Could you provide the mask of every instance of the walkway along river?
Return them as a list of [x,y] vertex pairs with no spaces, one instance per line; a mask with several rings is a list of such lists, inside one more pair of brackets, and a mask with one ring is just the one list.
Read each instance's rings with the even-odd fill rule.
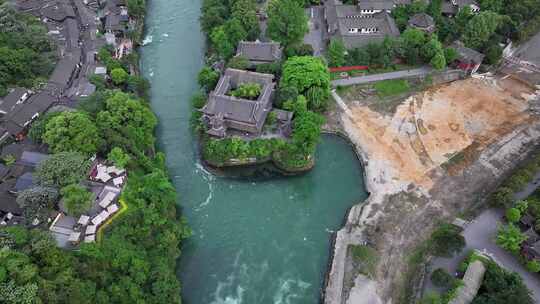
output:
[[316,157],[316,168],[308,174],[296,177],[252,178],[248,180],[216,177],[205,171],[198,160],[196,139],[189,129],[190,106],[189,98],[197,90],[196,76],[203,63],[204,38],[199,29],[200,0],[150,0],[148,9],[145,45],[142,51],[142,71],[152,84],[152,106],[160,121],[158,130],[159,146],[166,154],[171,175],[179,194],[179,203],[194,233],[184,244],[178,274],[182,282],[184,302],[188,304],[229,303],[263,304],[272,303],[298,303],[313,304],[318,302],[328,260],[331,233],[340,227],[347,209],[366,198],[361,168],[352,149],[345,140],[335,136],[324,136]]

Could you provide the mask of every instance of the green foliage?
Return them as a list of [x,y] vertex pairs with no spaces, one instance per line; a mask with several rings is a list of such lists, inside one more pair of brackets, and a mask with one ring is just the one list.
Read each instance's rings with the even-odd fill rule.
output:
[[450,47],[444,49],[444,56],[447,64],[453,63],[457,58],[458,60],[459,55],[455,49]]
[[47,219],[53,209],[55,204],[58,199],[58,193],[56,189],[48,187],[39,187],[39,186],[24,190],[18,194],[16,201],[19,206],[24,210],[24,217],[28,224],[37,218],[42,224]]
[[107,157],[107,159],[113,163],[116,167],[121,168],[125,168],[131,160],[131,159],[130,155],[124,152],[123,149],[118,147],[113,147],[115,148],[112,148]]
[[45,132],[46,130],[46,126],[50,120],[56,116],[60,115],[60,112],[48,112],[42,116],[38,117],[38,119],[33,122],[29,131],[28,136],[31,140],[37,143],[41,143]]
[[478,293],[471,303],[472,304],[505,304],[509,303],[532,304],[535,302],[532,297],[530,290],[528,290],[521,277],[517,273],[508,271],[498,266],[495,262],[490,261],[485,264],[487,269],[484,275],[484,279]]
[[540,272],[540,262],[536,260],[531,260],[526,263],[526,267],[528,271],[535,273]]
[[[318,109],[317,105],[321,104],[321,101],[328,99],[330,87],[330,77],[327,66],[319,58],[307,56],[303,56],[301,57],[293,57],[288,59],[283,66],[282,76],[280,84],[280,88],[295,88],[299,94],[306,94],[308,98],[316,98],[314,99],[308,99],[309,103],[308,104],[310,109]],[[307,93],[310,89],[315,87],[321,89],[317,91],[307,95]]]
[[502,207],[511,205],[513,201],[513,192],[514,192],[511,188],[507,187],[501,187],[497,189],[497,190],[493,195],[493,202],[496,206],[500,206]]
[[196,109],[200,109],[206,104],[207,100],[206,96],[204,94],[200,93],[196,93],[193,97],[192,95],[191,102],[192,106]]
[[75,217],[78,217],[86,212],[90,209],[95,198],[93,193],[89,191],[84,187],[77,184],[71,184],[61,189],[62,200],[68,213],[69,214]]
[[244,56],[235,56],[228,61],[227,67],[235,69],[246,70],[248,67],[249,69],[250,64],[249,59]]
[[100,91],[106,89],[107,87],[107,82],[105,78],[101,75],[93,74],[95,75],[90,76],[89,78],[89,82],[94,85],[96,86],[96,91]]
[[58,188],[72,184],[78,184],[85,178],[90,166],[90,162],[81,153],[75,152],[60,152],[52,155],[38,165],[35,172],[35,175],[40,183],[45,186],[57,187]]
[[330,67],[337,67],[342,66],[346,63],[345,56],[346,50],[344,44],[340,41],[342,40],[332,39],[329,45],[328,50],[328,63]]
[[106,140],[109,147],[119,147],[135,155],[142,151],[152,148],[155,140],[153,134],[153,130],[157,124],[157,120],[155,116],[148,107],[147,105],[125,93],[121,92],[115,92],[111,97],[106,100],[105,109],[97,114],[96,123],[101,133]]
[[212,30],[212,32],[210,35],[210,40],[215,50],[222,58],[227,59],[231,57],[234,53],[235,45],[231,41],[228,36],[224,26],[220,26]]
[[407,5],[399,5],[395,7],[392,11],[392,16],[393,16],[398,27],[401,32],[407,27],[408,21],[414,14],[418,13],[425,12],[427,7],[424,1],[415,0],[411,3]]
[[515,208],[522,214],[523,214],[527,211],[528,207],[528,201],[524,200],[520,200],[515,202]]
[[144,0],[127,0],[127,4],[128,10],[130,15],[136,17],[141,17],[145,14],[146,10],[146,1]]
[[280,73],[281,68],[280,63],[265,63],[263,64],[258,64],[255,69],[256,69],[256,72],[261,73],[270,74],[279,75]]
[[205,66],[201,70],[198,75],[198,82],[199,86],[208,92],[212,91],[214,89],[218,82],[220,76],[218,72],[209,67]]
[[257,16],[257,9],[256,4],[254,0],[234,0],[232,7],[231,16],[235,19],[239,20],[243,28],[247,34],[247,39],[252,40],[256,40],[259,36],[260,33],[258,17]]
[[7,154],[2,160],[6,166],[10,166],[14,164],[15,164],[16,160],[17,160],[16,157],[10,154]]
[[526,236],[520,232],[519,228],[518,228],[512,224],[507,225],[499,227],[498,233],[496,241],[497,245],[498,245],[507,250],[514,253],[518,253],[520,248],[521,243],[526,240]]
[[522,214],[521,213],[517,208],[508,208],[506,212],[506,216],[507,220],[511,223],[517,223],[520,219]]
[[432,244],[431,251],[433,255],[437,256],[446,257],[450,257],[454,254],[462,250],[465,245],[465,241],[464,237],[460,233],[461,231],[459,227],[449,224],[443,224],[433,232],[431,236]]
[[451,288],[455,283],[453,283],[457,280],[444,269],[440,268],[436,268],[431,275],[431,280],[435,286],[447,289]]
[[100,148],[102,144],[102,139],[95,124],[91,119],[87,113],[75,111],[76,112],[66,111],[54,116],[48,120],[45,126],[45,131],[42,137],[43,141],[49,145],[50,150],[55,153],[59,152],[70,151],[80,152],[88,156],[96,153]]
[[115,85],[119,85],[123,84],[127,81],[129,74],[122,68],[116,68],[111,71],[111,78],[113,82]]
[[439,293],[433,292],[429,292],[421,299],[419,304],[444,304],[444,303]]
[[47,34],[47,30],[43,23],[37,18],[25,13],[20,13],[13,8],[11,3],[0,4],[0,97],[7,93],[6,89],[10,86],[34,87],[45,80],[52,71],[56,60],[55,51],[55,46],[49,38]]
[[254,100],[256,100],[259,96],[261,92],[262,88],[260,84],[256,83],[242,83],[234,90],[230,91],[230,95],[239,98]]
[[437,70],[443,70],[446,66],[446,60],[444,55],[443,52],[438,52],[430,61],[430,65]]
[[119,68],[123,68],[122,64],[117,60],[112,57],[111,51],[107,46],[103,46],[98,52],[98,58],[106,67],[109,72],[115,69]]
[[500,15],[490,11],[486,11],[474,16],[467,24],[464,31],[463,36],[463,41],[466,46],[477,49],[481,48],[490,38],[495,32],[500,23],[501,19]]
[[295,0],[271,0],[268,5],[267,14],[268,12],[267,34],[272,40],[280,42],[285,47],[296,44],[301,42],[305,34],[308,32],[307,17],[302,6]]
[[496,64],[500,61],[502,57],[503,49],[497,44],[492,44],[486,49],[485,53],[486,57],[485,58],[487,63],[490,64]]
[[273,152],[278,151],[284,146],[284,141],[280,139],[271,139],[267,140],[263,139],[258,139],[251,141],[245,141],[236,137],[221,139],[210,139],[204,143],[203,151],[205,159],[214,164],[221,165],[230,160],[234,159],[241,160],[245,160],[249,158],[254,158],[261,160],[271,157]]
[[394,80],[386,80],[375,83],[374,87],[377,91],[377,95],[382,98],[396,95],[404,93],[410,90],[409,84],[407,80],[399,79]]

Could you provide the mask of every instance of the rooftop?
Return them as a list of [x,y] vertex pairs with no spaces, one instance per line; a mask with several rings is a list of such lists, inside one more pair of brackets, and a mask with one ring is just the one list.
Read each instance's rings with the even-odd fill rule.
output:
[[[213,92],[210,93],[208,103],[203,107],[202,111],[206,120],[210,127],[209,133],[214,136],[225,137],[228,128],[250,133],[260,133],[265,120],[272,107],[272,100],[275,84],[273,81],[274,76],[270,74],[264,74],[233,69],[227,69]],[[257,100],[248,100],[227,95],[228,92],[243,83],[257,83],[261,85],[262,89],[260,94]]]
[[463,43],[459,41],[455,41],[451,46],[453,48],[458,52],[460,61],[468,63],[474,63],[478,64],[482,62],[485,56],[481,53],[473,49],[466,47],[465,47]]
[[253,62],[272,62],[279,61],[282,56],[282,49],[279,43],[273,42],[253,42],[241,41],[238,46],[237,56],[243,56]]
[[413,15],[409,20],[408,24],[411,26],[422,29],[428,29],[435,26],[435,23],[433,18],[429,15],[425,13],[420,13]]

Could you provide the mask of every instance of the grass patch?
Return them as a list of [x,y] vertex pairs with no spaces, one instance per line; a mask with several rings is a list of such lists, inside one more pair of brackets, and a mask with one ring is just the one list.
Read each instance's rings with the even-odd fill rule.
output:
[[377,95],[382,98],[401,94],[409,91],[411,88],[408,81],[403,79],[396,79],[392,80],[386,80],[375,83],[374,87],[377,91]]
[[352,257],[355,264],[359,265],[360,271],[361,273],[366,275],[372,278],[375,276],[375,271],[378,260],[378,258],[376,250],[368,246],[364,245],[350,245],[349,248]]

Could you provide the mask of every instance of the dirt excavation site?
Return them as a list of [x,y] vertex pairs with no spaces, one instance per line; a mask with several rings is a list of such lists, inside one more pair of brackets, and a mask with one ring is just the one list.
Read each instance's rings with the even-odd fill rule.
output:
[[[371,100],[354,93],[354,89],[341,92],[336,99],[342,110],[341,123],[344,131],[355,145],[364,160],[367,187],[371,194],[367,201],[352,208],[344,228],[337,233],[333,260],[325,295],[325,303],[337,304],[380,303],[403,303],[403,292],[411,282],[408,259],[417,245],[427,238],[437,223],[442,220],[452,221],[456,215],[481,202],[511,170],[515,168],[540,141],[540,120],[529,108],[536,95],[536,90],[510,77],[509,76],[478,76],[435,87],[397,101],[393,107],[376,107]],[[379,258],[373,273],[367,274],[353,265],[349,245],[367,242],[376,249]],[[375,102],[387,102],[381,99]]]

